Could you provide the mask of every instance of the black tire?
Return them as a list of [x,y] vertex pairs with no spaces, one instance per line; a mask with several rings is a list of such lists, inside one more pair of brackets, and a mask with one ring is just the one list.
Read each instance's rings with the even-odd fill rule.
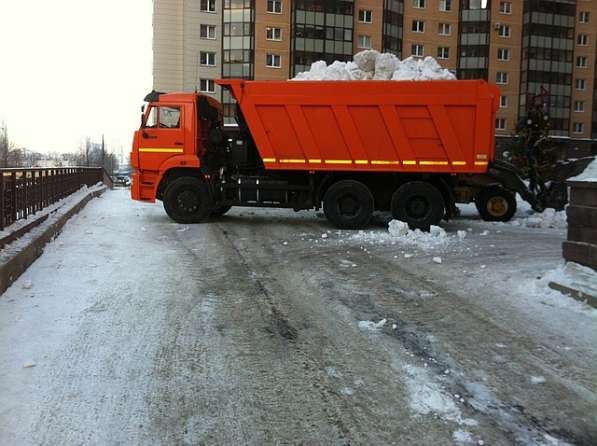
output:
[[358,229],[367,226],[372,216],[374,208],[374,199],[368,187],[362,183],[354,180],[342,180],[332,185],[326,192],[323,199],[323,207],[324,213],[328,220],[337,227],[341,229]]
[[227,213],[231,208],[231,206],[221,206],[216,208],[211,211],[211,216],[214,217],[220,217]]
[[408,224],[410,229],[417,229],[429,231],[431,225],[437,225],[445,215],[445,201],[440,191],[433,185],[429,183],[421,181],[413,181],[404,184],[397,189],[392,196],[391,203],[391,210],[393,218],[400,220]]
[[510,220],[516,212],[517,206],[515,195],[500,186],[490,186],[480,191],[474,199],[475,204],[478,211],[483,220],[487,221],[506,222]]
[[198,223],[204,221],[210,216],[211,210],[211,199],[208,186],[199,179],[192,177],[182,177],[173,181],[166,189],[163,199],[164,208],[169,217],[175,221],[182,224]]

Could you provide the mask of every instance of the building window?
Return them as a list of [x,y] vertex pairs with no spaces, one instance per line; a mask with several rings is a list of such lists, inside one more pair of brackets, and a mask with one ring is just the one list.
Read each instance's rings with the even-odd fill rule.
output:
[[506,38],[510,38],[511,36],[511,30],[510,26],[506,25],[500,25],[498,29],[498,35],[501,37]]
[[422,57],[424,56],[424,46],[419,44],[413,44],[411,50],[412,50],[412,54],[413,56]]
[[575,82],[575,86],[576,90],[585,90],[586,88],[586,83],[585,79],[576,79]]
[[416,8],[425,8],[426,6],[426,0],[413,0],[413,7]]
[[200,54],[200,65],[209,66],[215,66],[216,64],[216,53],[214,52],[205,52],[201,51]]
[[584,112],[585,110],[584,105],[584,101],[574,101],[574,111],[577,112]]
[[582,23],[589,23],[589,21],[590,13],[587,11],[580,11],[579,14],[579,22]]
[[584,124],[580,122],[575,122],[574,125],[574,133],[576,133],[580,134],[584,133]]
[[271,27],[267,27],[266,30],[266,38],[267,40],[276,41],[281,41],[282,39],[282,32],[281,28]]
[[496,75],[496,83],[501,85],[508,84],[508,73],[506,72],[497,72]]
[[588,44],[588,35],[584,34],[578,34],[577,39],[577,44],[580,46],[587,46]]
[[451,35],[451,24],[444,23],[440,23],[439,26],[439,31],[438,29],[439,34],[443,36],[447,36]]
[[413,20],[412,25],[412,31],[414,32],[418,32],[423,33],[425,30],[425,22],[420,20]]
[[452,1],[450,0],[440,0],[439,5],[440,12],[441,11],[450,11],[452,8]]
[[358,40],[358,47],[364,49],[370,49],[371,47],[371,37],[366,35],[359,35]]
[[510,49],[498,48],[497,57],[499,61],[506,61],[510,60]]
[[272,68],[280,68],[281,66],[281,56],[276,54],[267,54],[266,57],[266,66]]
[[281,14],[282,12],[282,2],[279,0],[268,0],[267,3],[267,11],[268,13],[272,13]]
[[512,3],[508,1],[501,1],[499,10],[501,14],[511,14],[512,12]]
[[448,59],[449,57],[449,47],[438,47],[437,58],[440,59]]
[[366,10],[360,9],[359,12],[359,22],[364,23],[372,23],[372,11],[370,10]]
[[508,106],[508,97],[506,96],[500,96],[500,108],[507,108]]
[[202,39],[215,40],[216,38],[216,26],[214,25],[209,25],[201,24],[200,27],[200,38]]
[[213,79],[200,79],[200,92],[207,93],[215,93],[215,83]]
[[588,65],[588,60],[586,56],[578,56],[576,60],[576,67],[581,68],[586,68]]
[[497,118],[495,128],[498,130],[504,130],[507,128],[506,125],[506,119],[504,118]]
[[216,12],[216,0],[201,0],[200,3],[200,11],[204,12],[208,12],[212,13]]

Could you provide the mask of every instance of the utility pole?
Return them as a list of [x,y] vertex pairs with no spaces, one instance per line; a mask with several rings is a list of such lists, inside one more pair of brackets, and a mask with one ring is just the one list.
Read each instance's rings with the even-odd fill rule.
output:
[[9,143],[8,141],[7,128],[6,124],[3,120],[0,130],[0,167],[8,167]]
[[105,146],[104,135],[102,134],[101,150],[102,158],[102,168],[105,169]]

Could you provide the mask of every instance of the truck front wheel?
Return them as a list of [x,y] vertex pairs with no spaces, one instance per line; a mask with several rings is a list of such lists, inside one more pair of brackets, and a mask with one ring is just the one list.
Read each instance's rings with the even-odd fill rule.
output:
[[323,206],[324,214],[330,222],[339,228],[344,229],[357,229],[365,227],[371,219],[374,207],[374,200],[370,191],[367,186],[360,182],[352,180],[342,180],[332,185],[325,194],[323,200]]
[[164,209],[170,218],[179,223],[188,224],[201,222],[205,220],[210,216],[211,208],[211,199],[207,185],[197,178],[191,177],[182,177],[173,181],[165,190],[163,200]]
[[425,231],[429,231],[431,225],[437,225],[445,215],[445,203],[442,194],[436,187],[429,183],[421,181],[413,181],[404,184],[397,189],[392,196],[391,205],[392,217],[407,223],[411,229],[420,229]]
[[474,199],[475,204],[478,211],[483,220],[488,221],[493,221],[506,222],[510,220],[516,212],[517,206],[515,195],[501,187],[497,186],[490,186],[480,191]]

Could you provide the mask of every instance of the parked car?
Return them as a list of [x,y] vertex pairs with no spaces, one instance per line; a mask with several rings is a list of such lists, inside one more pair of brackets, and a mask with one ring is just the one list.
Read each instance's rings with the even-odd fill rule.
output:
[[131,180],[129,176],[127,175],[123,175],[119,174],[112,177],[114,185],[119,186],[127,187],[131,185]]

